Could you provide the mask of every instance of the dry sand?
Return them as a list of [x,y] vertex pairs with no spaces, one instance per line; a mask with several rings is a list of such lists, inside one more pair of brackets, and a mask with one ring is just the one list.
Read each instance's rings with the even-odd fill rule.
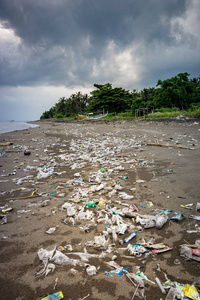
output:
[[[0,258],[1,262],[0,289],[1,299],[6,300],[40,299],[61,290],[65,299],[77,300],[89,296],[85,299],[131,299],[135,291],[135,287],[125,275],[121,276],[115,274],[111,277],[102,272],[113,270],[105,263],[112,259],[113,255],[117,256],[116,263],[125,268],[131,273],[135,271],[135,266],[142,266],[141,270],[150,280],[155,282],[156,275],[162,282],[166,282],[165,273],[171,281],[176,281],[182,283],[191,283],[199,278],[199,263],[195,261],[186,261],[180,254],[180,245],[186,243],[194,244],[195,240],[200,238],[200,232],[189,234],[186,230],[198,230],[200,223],[188,217],[192,215],[199,215],[195,208],[199,198],[200,190],[199,186],[200,172],[200,129],[199,122],[194,120],[185,121],[165,120],[160,122],[147,120],[142,121],[124,120],[123,121],[91,122],[82,121],[66,122],[36,122],[40,127],[0,135],[0,142],[12,141],[14,146],[1,146],[0,173],[0,203],[1,209],[6,205],[14,209],[7,214],[7,224],[0,225]],[[112,201],[108,206],[121,208],[125,207],[114,202],[119,200],[123,203],[134,204],[138,207],[140,214],[156,215],[161,209],[170,209],[174,212],[181,212],[185,214],[186,218],[180,222],[168,221],[162,229],[152,228],[137,232],[137,236],[130,242],[141,243],[143,238],[147,241],[153,237],[157,243],[164,243],[174,249],[165,253],[150,256],[144,260],[144,255],[140,257],[130,256],[127,250],[120,250],[127,245],[120,245],[119,240],[123,239],[133,232],[129,229],[124,235],[119,235],[111,253],[105,253],[105,258],[89,258],[89,264],[97,267],[97,275],[89,276],[86,272],[86,267],[82,261],[75,267],[69,264],[55,265],[55,270],[46,276],[34,276],[42,268],[37,252],[40,248],[51,250],[56,246],[72,245],[72,252],[83,252],[85,244],[89,241],[93,241],[95,236],[101,235],[107,224],[103,221],[97,224],[97,213],[105,208],[99,205],[89,209],[95,213],[94,221],[77,220],[74,227],[61,208],[62,204],[66,202],[74,203],[69,200],[77,189],[90,187],[89,180],[100,168],[113,169],[118,163],[125,168],[123,172],[112,172],[108,181],[104,181],[107,187],[112,186],[115,180],[120,183],[124,191],[135,197],[130,200],[121,200],[118,195],[108,197],[109,190],[104,189],[89,196],[91,200],[102,198],[106,201]],[[144,292],[146,299],[165,299],[158,286],[146,281]],[[56,167],[53,175],[45,179],[37,179],[37,168],[45,165]],[[76,172],[81,174],[84,185],[66,185],[67,180],[73,180]],[[191,147],[196,150],[183,149],[175,147],[168,147],[146,146],[146,142]],[[76,155],[82,153],[82,158],[77,161],[70,156],[70,160],[63,161],[57,156],[62,154],[66,156],[73,153]],[[103,252],[87,246],[87,252],[98,255]],[[31,156],[24,156],[22,145],[31,149]],[[195,203],[191,210],[183,209],[180,204]],[[50,235],[44,232],[51,227],[56,227],[56,231]],[[80,226],[91,224],[89,232],[85,232]],[[25,177],[18,186],[12,179]],[[50,200],[47,206],[41,208],[41,203],[46,199]],[[49,193],[64,194],[64,197],[49,196]],[[134,224],[132,219],[122,218],[129,224]],[[92,154],[93,162],[87,159],[86,154]],[[36,189],[39,196],[29,197]],[[154,206],[147,208],[148,201],[153,201]],[[75,204],[77,207],[85,204],[83,197],[81,203]],[[74,259],[81,259],[76,255],[68,255]],[[77,168],[71,169],[73,163],[77,163]],[[55,279],[58,278],[57,286],[54,290]],[[111,150],[116,152],[114,156],[109,155]],[[179,266],[174,263],[175,259],[180,261]],[[137,183],[138,178],[145,181],[141,183]],[[70,253],[66,248],[62,253]],[[110,243],[114,243],[110,235]],[[136,188],[135,193],[130,188]],[[109,208],[106,212],[111,215]],[[33,165],[36,169],[29,169]],[[168,174],[169,169],[174,171]],[[124,176],[128,177],[125,181]]]

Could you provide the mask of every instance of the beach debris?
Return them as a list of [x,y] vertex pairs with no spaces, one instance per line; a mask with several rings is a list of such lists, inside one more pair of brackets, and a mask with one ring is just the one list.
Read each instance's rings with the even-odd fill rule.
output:
[[42,262],[43,267],[40,271],[35,273],[35,276],[42,275],[47,275],[50,271],[48,270],[54,270],[53,263],[52,265],[51,263],[49,267],[49,261],[50,262],[60,265],[64,263],[70,264],[76,266],[76,265],[78,262],[78,260],[71,259],[69,258],[64,254],[58,250],[56,250],[56,245],[53,250],[49,250],[51,251],[41,248],[39,249],[37,253],[39,258]]
[[85,206],[86,207],[90,207],[88,208],[93,207],[91,208],[95,207],[96,204],[94,200],[92,201],[86,201]]
[[195,150],[195,148],[185,147],[187,146],[176,145],[166,144],[152,143],[146,143],[145,145],[149,146],[153,146],[166,147],[171,147],[185,149],[191,150]]
[[79,256],[81,260],[81,261],[86,262],[88,262],[90,258],[99,258],[99,255],[95,254],[89,254],[87,251],[86,246],[84,249],[84,252],[75,252],[67,253],[67,255],[71,255],[70,254]]
[[151,251],[155,254],[157,254],[169,251],[173,249],[174,248],[172,248],[168,246],[164,245],[163,248],[159,249],[154,249]]
[[156,228],[161,229],[167,221],[168,219],[168,217],[166,213],[162,212],[156,216]]
[[38,179],[44,179],[52,175],[54,171],[54,168],[52,167],[47,167],[45,168],[38,168],[37,180]]
[[135,273],[137,274],[136,275],[141,277],[142,279],[147,281],[153,284],[155,284],[155,282],[151,281],[143,272],[139,271]]
[[47,199],[43,201],[42,202],[40,206],[43,207],[47,206],[50,202],[50,201],[51,200]]
[[96,275],[97,270],[95,266],[88,266],[86,269],[86,273],[90,276]]
[[192,205],[193,207],[194,203],[190,203],[188,204],[184,204],[186,205],[181,204],[180,207],[187,209],[193,210],[192,209]]
[[135,232],[130,235],[125,239],[124,240],[125,243],[129,242],[131,239],[137,235],[137,232]]
[[51,295],[49,295],[45,297],[40,299],[41,300],[59,300],[64,299],[63,293],[60,291],[58,292],[57,292]]
[[135,243],[133,244],[128,244],[127,249],[129,251],[130,255],[134,255],[138,257],[140,256],[148,250],[140,244],[135,244]]
[[3,143],[0,143],[0,146],[6,146],[13,145],[13,142],[7,142]]
[[67,210],[67,216],[70,217],[74,217],[76,213],[76,208],[74,207],[68,207]]
[[7,222],[7,216],[3,215],[0,215],[1,222],[1,226],[2,224],[6,224]]
[[77,299],[79,300],[83,300],[87,299],[90,295],[89,293],[88,295],[82,298]]
[[192,215],[191,216],[190,214],[189,219],[192,219],[200,221],[200,216]]
[[55,290],[56,287],[58,283],[58,277],[57,279],[56,277],[55,282],[53,289]]
[[52,227],[50,228],[46,231],[44,232],[48,234],[52,234],[56,229],[56,227]]
[[93,247],[98,250],[105,250],[108,248],[109,242],[109,238],[107,241],[104,236],[95,236],[94,239],[93,243]]
[[2,209],[2,212],[5,213],[3,214],[8,213],[14,209],[10,207],[6,207],[8,208]]
[[171,217],[170,220],[179,221],[184,220],[185,219],[185,215],[182,213],[176,213],[175,211],[175,216]]
[[25,157],[26,156],[30,156],[31,154],[31,150],[25,149],[24,152]]
[[[78,265],[83,267],[85,272],[90,276],[96,275],[99,268],[94,262],[101,259],[106,263],[107,258],[113,259],[107,264],[115,270],[104,271],[107,276],[114,277],[125,275],[134,286],[135,291],[132,299],[137,297],[145,299],[144,292],[145,280],[157,285],[163,294],[167,294],[166,299],[174,300],[181,285],[169,281],[165,283],[161,282],[152,268],[152,282],[141,270],[145,267],[146,261],[150,256],[153,260],[160,259],[155,254],[163,253],[174,249],[162,243],[156,243],[152,237],[147,243],[144,238],[144,229],[149,228],[147,236],[153,226],[161,230],[169,220],[181,221],[186,217],[181,213],[177,213],[170,219],[168,215],[172,210],[166,209],[162,211],[148,198],[138,197],[140,190],[145,189],[151,192],[151,178],[153,173],[153,181],[162,181],[156,168],[154,160],[150,162],[133,152],[127,154],[127,149],[132,147],[136,151],[144,151],[141,147],[145,141],[149,140],[146,136],[141,138],[133,137],[131,139],[127,138],[114,137],[110,132],[105,134],[103,139],[98,135],[81,139],[83,132],[81,128],[81,136],[78,130],[71,133],[77,138],[69,140],[69,148],[65,149],[67,142],[57,138],[55,144],[43,145],[43,155],[37,154],[39,167],[18,165],[10,175],[16,175],[17,170],[21,168],[24,173],[30,170],[38,171],[32,177],[14,178],[13,182],[20,185],[29,182],[33,185],[40,184],[40,180],[36,181],[36,174],[38,179],[50,178],[49,193],[31,194],[35,196],[55,197],[54,199],[41,201],[35,205],[43,207],[49,204],[58,205],[55,216],[65,215],[63,222],[69,227],[76,226],[75,231],[82,230],[80,234],[86,236],[92,236],[92,240],[87,242],[82,240],[77,244],[70,240],[60,241],[60,246],[49,251],[42,248],[38,250],[38,256],[42,263],[42,269],[34,275],[48,275],[55,270],[56,265],[63,264],[68,264],[75,267]],[[181,256],[199,261],[200,257],[199,242],[192,245],[181,245]],[[128,272],[128,268],[118,265],[116,261],[123,257],[135,261],[135,255],[137,263],[142,264],[137,269],[137,273]],[[53,217],[52,213],[53,208],[41,210],[43,214]],[[93,247],[101,252],[98,254],[90,254],[87,247]],[[67,172],[76,169],[82,170],[75,173],[71,171],[73,178],[63,176],[64,172],[70,176]],[[141,168],[149,167],[148,175],[137,170],[137,166]],[[194,203],[180,205],[182,208],[193,209]],[[58,226],[47,229],[45,233],[52,234]],[[177,259],[173,260],[177,268],[182,263]],[[59,147],[59,154],[53,152],[53,146]],[[79,272],[78,268],[69,269],[72,274]],[[166,173],[174,173],[172,169],[166,170],[164,176],[168,177]],[[128,252],[128,256],[120,255],[120,251]],[[167,277],[157,264],[156,272],[162,272]],[[200,232],[200,228],[195,224],[195,232]],[[137,243],[132,243],[132,239],[137,235]],[[77,256],[79,259],[70,259],[70,255]],[[200,210],[200,203],[197,203],[196,211]],[[16,212],[18,213],[31,211],[26,209]],[[200,219],[199,216],[190,215],[196,220]],[[54,290],[57,286],[58,278],[55,279]],[[88,172],[89,163],[92,167],[92,172]],[[137,205],[133,203],[134,193]],[[173,221],[168,224],[174,227]],[[190,288],[184,292],[189,294]],[[2,221],[7,216],[1,216]],[[91,231],[95,232],[96,236],[92,235]],[[149,213],[144,215],[147,208]],[[182,292],[186,286],[182,285]],[[25,152],[24,147],[19,149]],[[90,265],[90,260],[95,265]],[[135,177],[131,175],[133,170]],[[165,195],[167,192],[159,192]],[[64,246],[66,242],[71,244]],[[58,193],[62,189],[62,193]]]
[[163,287],[158,277],[156,277],[155,280],[160,289],[163,294],[166,294],[166,291]]
[[184,257],[186,261],[187,260],[194,260],[200,262],[200,249],[194,249],[190,247],[192,246],[188,245],[187,246],[185,245],[181,245],[180,254],[180,256]]
[[183,288],[184,295],[189,298],[191,299],[195,299],[198,300],[199,298],[199,294],[195,286],[192,286],[188,284],[185,285],[187,286]]
[[175,259],[174,262],[175,265],[180,265],[181,263],[179,259]]
[[196,204],[196,211],[200,211],[200,203],[198,201]]

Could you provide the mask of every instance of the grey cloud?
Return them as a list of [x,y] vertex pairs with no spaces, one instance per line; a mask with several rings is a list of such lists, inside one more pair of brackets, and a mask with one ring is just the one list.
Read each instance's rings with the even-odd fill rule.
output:
[[[100,0],[71,1],[57,0],[29,0],[0,0],[0,19],[5,22],[6,26],[14,30],[15,34],[21,39],[21,43],[11,45],[9,49],[5,49],[1,59],[0,78],[0,85],[35,85],[42,84],[57,85],[64,84],[70,86],[83,84],[87,81],[102,80],[106,77],[113,81],[118,70],[110,71],[109,61],[105,62],[107,47],[112,40],[116,46],[114,55],[122,52],[127,48],[142,44],[142,48],[138,46],[138,51],[131,51],[132,59],[139,58],[146,63],[146,68],[150,67],[152,71],[156,66],[156,61],[154,66],[147,59],[149,51],[153,54],[158,47],[163,51],[164,47],[178,47],[192,42],[195,46],[195,37],[189,32],[185,32],[179,23],[174,24],[173,30],[180,36],[178,40],[172,32],[172,21],[177,17],[184,18],[191,1],[183,0],[169,0],[165,1],[155,0]],[[102,74],[92,77],[94,64],[101,69]],[[105,67],[100,67],[103,60]],[[145,67],[141,63],[141,68]]]
[[67,1],[57,1],[56,5],[54,1],[28,1],[24,0],[20,1],[6,0],[2,0],[0,6],[0,17],[8,22],[10,25],[23,40],[26,44],[40,44],[48,47],[55,43],[63,45],[71,44],[76,45],[79,41],[80,37],[90,35],[92,43],[103,44],[108,40],[112,39],[121,44],[128,43],[133,40],[135,36],[147,38],[151,42],[151,37],[156,38],[163,38],[166,34],[168,30],[168,21],[161,25],[160,18],[164,15],[167,21],[176,16],[180,16],[184,14],[186,10],[186,0],[170,0],[166,1],[154,0],[149,1],[143,0],[138,1],[128,0],[119,1],[111,0],[110,1],[104,0],[99,1],[93,0],[77,1],[79,0]]

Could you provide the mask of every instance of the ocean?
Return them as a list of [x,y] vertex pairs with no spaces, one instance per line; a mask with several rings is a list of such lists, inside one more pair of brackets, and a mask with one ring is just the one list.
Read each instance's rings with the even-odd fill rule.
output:
[[16,122],[10,121],[12,122],[0,122],[0,134],[3,133],[10,132],[18,130],[22,130],[30,128],[33,128],[39,126],[39,125],[34,124],[30,124],[26,122]]

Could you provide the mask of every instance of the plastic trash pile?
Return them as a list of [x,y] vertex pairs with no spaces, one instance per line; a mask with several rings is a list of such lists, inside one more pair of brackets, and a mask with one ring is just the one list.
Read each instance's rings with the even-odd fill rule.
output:
[[[157,285],[163,294],[166,294],[166,299],[199,299],[199,292],[194,284],[183,284],[167,280],[163,283],[155,274],[151,273],[151,278],[147,277],[140,267],[135,267],[135,272],[130,272],[128,267],[120,265],[116,263],[117,258],[132,259],[134,267],[138,263],[144,267],[151,260],[156,260],[156,256],[173,250],[170,238],[167,245],[155,239],[153,232],[165,229],[169,227],[173,228],[173,222],[184,222],[189,219],[199,220],[200,216],[191,214],[187,220],[186,213],[172,211],[168,208],[162,210],[156,207],[153,202],[148,199],[143,202],[139,202],[136,195],[138,190],[145,187],[146,181],[138,176],[134,177],[132,173],[137,174],[137,168],[148,167],[152,175],[152,182],[155,182],[155,174],[153,170],[155,162],[143,159],[140,154],[144,149],[145,137],[127,136],[116,137],[108,134],[103,137],[97,134],[93,137],[81,135],[77,132],[73,132],[76,138],[72,139],[68,149],[64,141],[57,140],[55,144],[47,145],[44,150],[45,156],[39,158],[41,163],[39,167],[28,165],[25,169],[30,170],[36,174],[13,179],[17,186],[27,181],[39,186],[42,181],[54,178],[59,179],[51,190],[51,184],[49,193],[43,194],[38,187],[37,194],[50,198],[55,197],[64,199],[59,211],[65,214],[65,218],[60,221],[71,227],[77,226],[84,235],[94,230],[95,234],[94,239],[86,241],[82,252],[73,251],[73,245],[64,246],[52,245],[52,250],[40,248],[37,253],[39,259],[42,263],[42,269],[36,272],[36,276],[46,275],[56,271],[58,266],[64,264],[72,266],[73,273],[77,266],[82,267],[88,276],[95,276],[102,272],[107,276],[113,277],[117,275],[126,277],[135,287],[135,292],[132,298],[137,297],[145,299],[145,284]],[[197,239],[194,245],[185,244],[180,246],[180,259],[200,261],[200,243]],[[7,223],[7,212],[3,206],[0,217],[2,225]],[[50,227],[43,231],[50,235],[56,234],[57,227]],[[103,270],[98,267],[98,260],[104,261],[107,265],[107,270]],[[51,205],[51,199],[41,200],[40,207]],[[92,258],[96,258],[97,266],[89,264]],[[53,153],[54,146],[59,147],[59,154]],[[189,204],[181,207],[190,210],[193,206]],[[144,231],[148,232],[149,238],[144,238]],[[128,180],[132,174],[132,183]],[[199,210],[198,204],[196,210],[197,214]],[[73,254],[76,259],[70,258]],[[196,227],[197,233],[200,229]],[[110,262],[110,255],[113,256]]]

